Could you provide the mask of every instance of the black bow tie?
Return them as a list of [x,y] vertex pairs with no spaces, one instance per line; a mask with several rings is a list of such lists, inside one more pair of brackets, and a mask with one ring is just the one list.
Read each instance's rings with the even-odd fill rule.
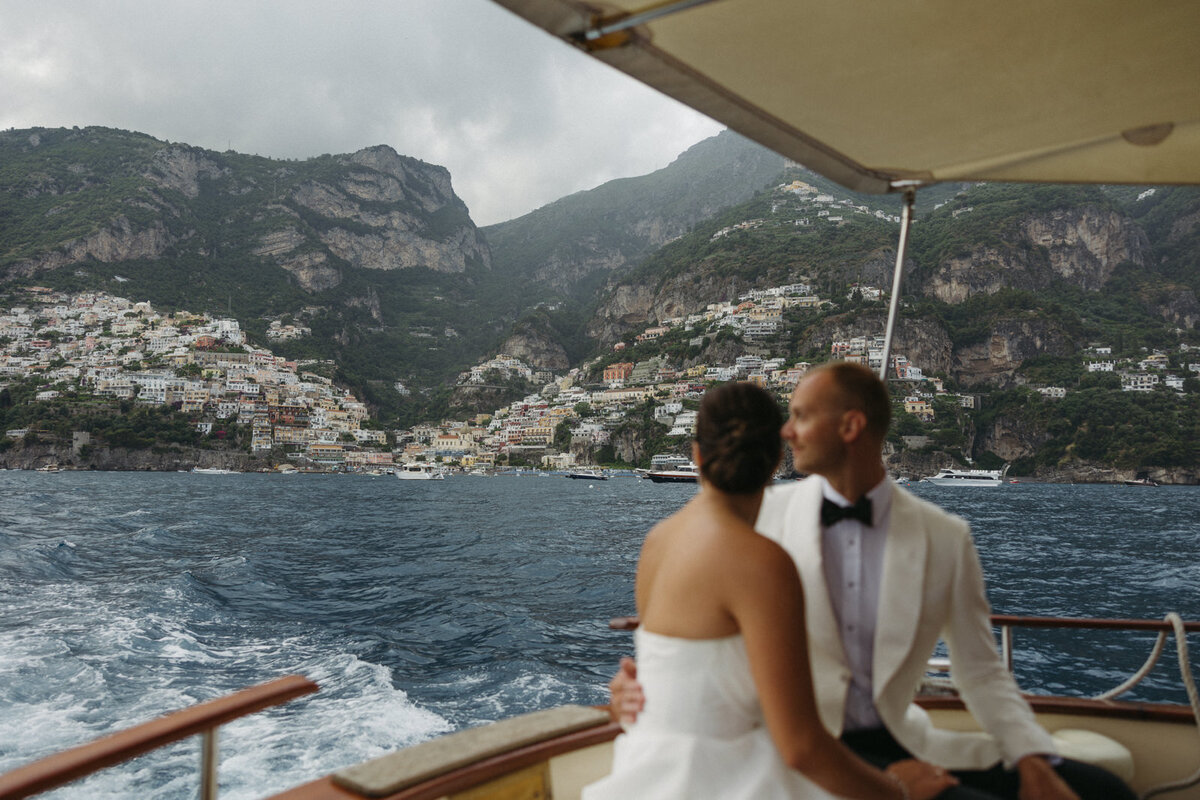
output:
[[825,527],[831,526],[839,521],[846,519],[857,520],[867,526],[872,526],[872,501],[864,495],[854,505],[843,507],[826,498],[822,501],[821,512],[821,524]]

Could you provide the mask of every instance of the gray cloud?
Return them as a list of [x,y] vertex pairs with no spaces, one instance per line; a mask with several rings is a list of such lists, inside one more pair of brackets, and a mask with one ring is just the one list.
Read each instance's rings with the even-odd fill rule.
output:
[[455,187],[480,225],[512,218],[566,195],[617,177],[642,174],[666,165],[682,150],[719,130],[718,124],[572,50],[486,0],[365,0],[361,2],[218,0],[211,2],[155,0],[84,1],[0,0],[0,128],[106,125],[209,148],[289,158],[353,151],[376,143],[450,169]]

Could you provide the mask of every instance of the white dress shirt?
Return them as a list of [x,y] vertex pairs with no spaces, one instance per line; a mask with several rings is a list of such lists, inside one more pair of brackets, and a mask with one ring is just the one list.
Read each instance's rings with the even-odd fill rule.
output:
[[[872,502],[872,526],[867,526],[857,520],[845,519],[822,529],[821,538],[824,574],[846,657],[852,676],[845,704],[844,731],[851,731],[884,727],[873,702],[873,667],[874,643],[885,546],[891,510],[892,482],[886,478],[865,494]],[[842,507],[851,506],[851,502],[839,494],[824,478],[820,478],[824,498]]]

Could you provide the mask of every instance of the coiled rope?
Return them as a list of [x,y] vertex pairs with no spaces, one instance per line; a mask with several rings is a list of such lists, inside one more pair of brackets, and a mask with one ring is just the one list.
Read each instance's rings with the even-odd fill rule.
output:
[[[1190,666],[1185,626],[1182,619],[1175,611],[1165,615],[1164,620],[1172,626],[1175,636],[1180,673],[1186,691],[1198,732],[1200,732],[1200,700]],[[1119,693],[1136,684],[1147,673],[1161,652],[1166,636],[1166,631],[1159,633],[1154,650],[1147,662],[1139,672],[1125,684],[1099,697],[1105,699]],[[1141,800],[1146,800],[1156,795],[1191,787],[1200,781],[1200,768],[1189,776],[1180,780],[1166,783],[1149,789],[1141,795]]]

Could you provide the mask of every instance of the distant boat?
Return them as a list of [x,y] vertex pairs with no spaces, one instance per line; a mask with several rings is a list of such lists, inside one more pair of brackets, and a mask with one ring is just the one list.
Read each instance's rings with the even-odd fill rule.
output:
[[195,474],[237,474],[235,470],[224,469],[220,468],[210,468],[192,467],[194,468],[190,471]]
[[938,485],[945,485],[975,487],[1003,486],[1003,478],[1004,470],[980,470],[976,469],[962,470],[951,468],[944,468],[935,475],[922,478],[920,482]]
[[685,464],[663,469],[652,469],[645,473],[644,477],[656,483],[697,483],[699,476],[698,467],[690,461]]
[[1122,483],[1127,486],[1135,486],[1158,487],[1160,484],[1153,480],[1147,477],[1142,477],[1136,479],[1126,480]]
[[401,480],[441,480],[445,478],[445,474],[432,465],[426,464],[413,463],[404,465],[395,472],[396,477]]
[[588,480],[607,480],[607,476],[597,470],[588,470],[574,470],[566,473],[566,477],[573,479]]

